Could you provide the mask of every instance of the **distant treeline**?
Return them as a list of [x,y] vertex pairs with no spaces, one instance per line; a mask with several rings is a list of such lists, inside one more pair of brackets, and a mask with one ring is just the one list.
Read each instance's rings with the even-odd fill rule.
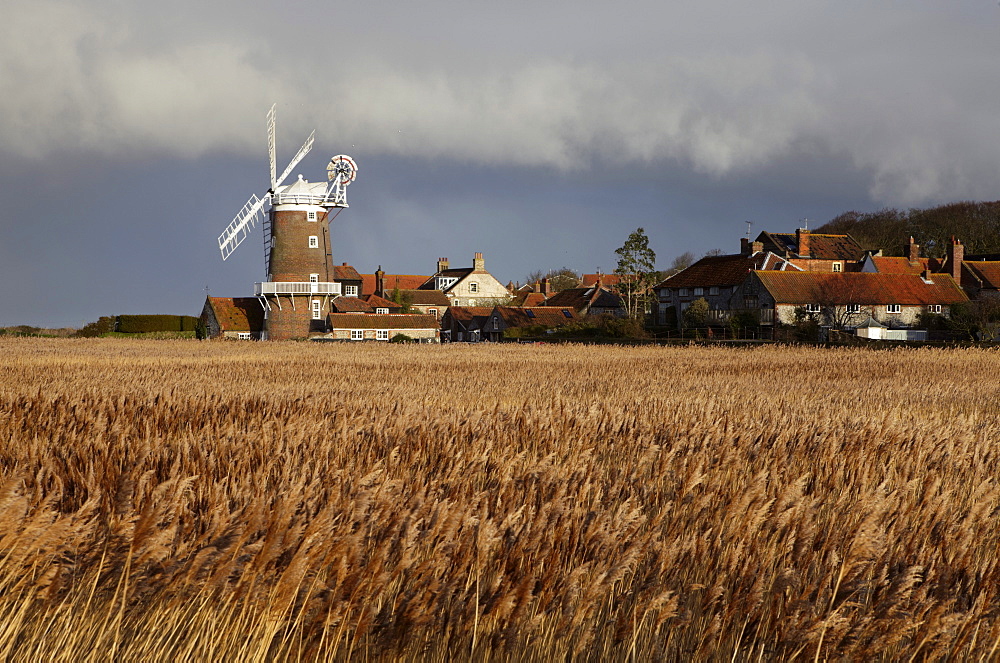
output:
[[944,257],[950,237],[955,236],[964,244],[966,254],[987,254],[1000,253],[1000,201],[992,202],[958,202],[927,209],[902,210],[887,208],[871,213],[846,212],[818,228],[815,232],[837,234],[850,234],[866,249],[882,249],[885,255],[900,256],[911,235],[920,246],[924,257]]
[[185,332],[196,331],[200,319],[193,316],[155,314],[157,315],[124,315],[100,317],[97,321],[87,324],[77,332],[77,336],[94,337],[112,332],[129,333],[174,332]]

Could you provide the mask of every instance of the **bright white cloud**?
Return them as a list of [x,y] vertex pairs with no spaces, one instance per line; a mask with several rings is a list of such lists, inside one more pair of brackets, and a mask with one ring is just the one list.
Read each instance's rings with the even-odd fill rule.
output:
[[[988,71],[1000,55],[994,33],[1000,8],[959,2],[948,12],[926,2],[868,8],[869,3],[783,2],[748,8],[746,2],[595,5],[583,3],[545,9],[466,5],[460,11],[434,1],[398,12],[354,7],[334,12],[317,2],[282,10],[241,3],[217,3],[203,12],[178,5],[154,15],[135,8],[63,0],[15,1],[0,30],[0,152],[39,159],[70,149],[129,155],[161,154],[194,156],[221,151],[261,153],[263,114],[274,99],[280,103],[279,148],[290,153],[313,121],[328,149],[523,166],[588,169],[673,160],[717,177],[773,163],[803,144],[815,144],[871,173],[871,194],[880,200],[903,204],[944,197],[995,197],[993,173],[1000,167],[1000,120],[994,111],[1000,98]],[[192,11],[190,24],[176,18]]]

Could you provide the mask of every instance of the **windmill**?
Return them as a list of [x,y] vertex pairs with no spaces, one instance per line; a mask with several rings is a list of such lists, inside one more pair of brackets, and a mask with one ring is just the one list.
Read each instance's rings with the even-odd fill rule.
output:
[[347,206],[347,186],[355,180],[358,168],[352,158],[346,155],[333,156],[327,167],[327,181],[312,183],[299,175],[298,180],[286,185],[285,180],[313,147],[314,130],[280,175],[276,176],[275,121],[275,105],[267,113],[267,130],[270,173],[270,187],[262,196],[254,193],[217,240],[221,254],[225,261],[249,235],[252,228],[262,221],[264,233],[266,280],[255,284],[255,293],[265,310],[265,332],[267,338],[301,338],[320,328],[331,297],[341,296],[341,284],[335,281],[332,259],[332,243],[329,229],[330,211],[336,209],[333,219]]

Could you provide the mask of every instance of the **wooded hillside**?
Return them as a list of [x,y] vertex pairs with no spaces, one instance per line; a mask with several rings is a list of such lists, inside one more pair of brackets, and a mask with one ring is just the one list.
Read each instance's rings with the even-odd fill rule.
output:
[[902,210],[887,208],[875,212],[861,213],[854,211],[844,213],[818,228],[817,233],[850,234],[866,249],[882,249],[885,255],[902,255],[903,247],[911,236],[922,246],[922,255],[929,257],[940,257],[944,255],[949,238],[954,235],[964,243],[966,254],[1000,253],[1000,202],[957,202],[933,208]]

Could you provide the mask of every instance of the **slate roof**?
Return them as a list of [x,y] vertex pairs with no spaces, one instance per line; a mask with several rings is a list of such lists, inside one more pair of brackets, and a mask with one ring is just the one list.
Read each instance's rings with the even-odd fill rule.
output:
[[328,322],[332,329],[439,329],[439,324],[434,315],[390,314],[329,313]]
[[[849,235],[841,235],[814,233],[810,232],[808,241],[809,245],[809,258],[825,260],[847,260],[854,261],[859,260],[863,257],[864,251],[860,244]],[[798,249],[798,241],[795,233],[772,233],[764,231],[758,236],[757,241],[774,244],[780,254],[786,252],[792,255],[797,255]]]
[[948,274],[931,274],[933,283],[925,283],[919,275],[903,274],[887,274],[852,272],[838,273],[816,272],[768,271],[755,271],[756,276],[778,304],[796,305],[814,303],[878,305],[885,304],[897,304],[910,306],[936,304],[949,305],[969,300],[964,292]]
[[264,325],[264,310],[259,299],[255,297],[238,297],[234,298],[220,297],[208,297],[208,301],[219,324],[222,331],[239,332],[262,332]]

